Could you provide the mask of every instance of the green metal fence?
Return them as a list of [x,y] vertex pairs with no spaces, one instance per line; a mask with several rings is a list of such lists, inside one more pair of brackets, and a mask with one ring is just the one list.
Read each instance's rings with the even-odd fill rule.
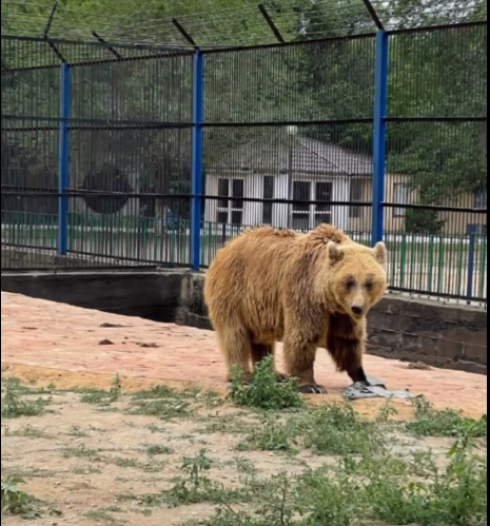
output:
[[[465,297],[471,292],[474,297],[485,298],[487,293],[487,261],[488,245],[487,236],[419,236],[403,233],[385,235],[389,254],[388,267],[390,286],[402,291],[439,296],[447,295]],[[101,266],[115,266],[119,262],[133,260],[136,253],[139,261],[154,267],[164,261],[169,265],[187,266],[190,256],[191,237],[189,221],[181,221],[176,224],[169,224],[168,218],[161,217],[151,218],[133,216],[69,214],[68,245],[70,254],[87,257],[87,261],[96,257]],[[11,216],[9,224],[2,224],[2,245],[30,247],[24,250],[56,250],[58,234],[57,215],[20,213]],[[218,251],[232,238],[243,232],[246,227],[204,222],[201,231],[201,264],[204,268],[209,266]],[[356,241],[367,246],[371,244],[372,232],[349,232],[350,236]]]

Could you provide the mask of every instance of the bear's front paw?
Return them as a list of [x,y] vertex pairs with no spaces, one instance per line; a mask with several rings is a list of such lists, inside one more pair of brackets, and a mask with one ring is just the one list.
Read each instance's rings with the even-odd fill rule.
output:
[[328,392],[326,388],[320,385],[314,384],[316,385],[307,385],[301,386],[299,387],[299,391],[303,394],[328,394]]

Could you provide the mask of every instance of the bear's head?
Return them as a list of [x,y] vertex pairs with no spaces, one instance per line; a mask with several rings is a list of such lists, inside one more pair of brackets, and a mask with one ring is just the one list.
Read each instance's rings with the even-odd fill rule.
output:
[[329,263],[329,291],[334,297],[337,308],[354,319],[365,317],[369,310],[380,301],[386,292],[388,287],[386,266],[387,262],[387,250],[384,243],[378,243],[374,249],[351,243],[344,245],[339,245],[331,241],[327,247]]

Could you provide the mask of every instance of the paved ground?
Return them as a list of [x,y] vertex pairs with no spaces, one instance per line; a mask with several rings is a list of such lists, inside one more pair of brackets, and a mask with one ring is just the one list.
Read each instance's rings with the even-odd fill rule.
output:
[[[180,384],[195,383],[221,390],[226,389],[226,372],[212,332],[114,315],[88,310],[7,293],[1,293],[1,324],[2,370],[4,374],[36,379],[44,383],[55,382],[58,387],[104,386],[109,384],[117,373],[123,377],[125,389],[135,390],[152,383]],[[410,389],[413,393],[423,394],[440,408],[450,406],[462,410],[469,415],[478,416],[487,413],[487,378],[480,375],[434,369],[429,371],[410,370],[406,363],[368,356],[366,362],[368,372],[386,381],[390,389]],[[337,397],[350,383],[347,375],[336,373],[327,353],[320,352],[317,363],[317,380],[329,388],[332,397]],[[379,406],[379,402],[368,401],[357,404],[361,413],[368,413]],[[324,401],[326,397],[318,397],[318,402]],[[408,407],[405,401],[399,406]]]

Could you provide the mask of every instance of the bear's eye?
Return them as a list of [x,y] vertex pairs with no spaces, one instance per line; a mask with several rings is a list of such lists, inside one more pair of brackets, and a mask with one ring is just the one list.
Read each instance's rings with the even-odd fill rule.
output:
[[356,285],[357,283],[354,277],[352,276],[351,276],[347,278],[346,283],[346,287],[349,289],[353,289]]
[[368,280],[365,285],[365,286],[368,291],[372,291],[374,288],[374,281],[372,280]]

